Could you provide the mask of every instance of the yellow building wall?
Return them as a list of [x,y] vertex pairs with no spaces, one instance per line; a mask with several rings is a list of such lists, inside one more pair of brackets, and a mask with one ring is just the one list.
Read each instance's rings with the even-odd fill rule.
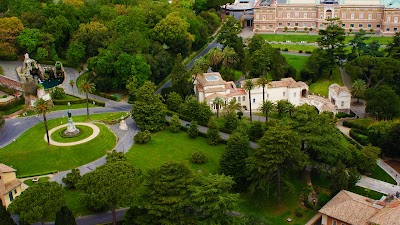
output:
[[4,183],[7,183],[16,179],[16,175],[15,172],[12,172],[8,173],[2,173],[2,179]]
[[[3,196],[4,198],[5,204],[4,204],[6,208],[11,204],[10,198],[9,197],[9,193],[7,193]],[[20,195],[22,191],[21,186],[22,185],[18,186],[15,190],[17,190],[17,193],[15,194],[14,190],[12,190],[13,196],[14,199]]]

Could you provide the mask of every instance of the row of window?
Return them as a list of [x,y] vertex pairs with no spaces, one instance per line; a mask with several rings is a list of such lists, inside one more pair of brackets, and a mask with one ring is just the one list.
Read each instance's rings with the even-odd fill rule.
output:
[[[299,22],[295,22],[294,25],[294,27],[299,27]],[[304,22],[303,25],[303,27],[308,27],[308,23],[306,22]],[[311,27],[315,27],[316,25],[315,21],[314,23],[313,21],[311,24]],[[283,25],[282,21],[281,23],[280,21],[278,24],[279,27],[282,27]],[[289,22],[287,23],[286,24],[287,27],[291,27],[291,23]]]
[[[358,24],[358,28],[363,28],[363,24],[359,23],[361,24]],[[372,24],[368,23],[370,24],[367,24],[367,28],[372,28]],[[355,24],[350,24],[350,28],[354,28],[355,26]],[[378,24],[377,23],[376,28],[381,28],[381,26],[382,25]],[[342,23],[342,27],[345,28],[346,26],[346,24],[344,23]]]
[[[367,17],[364,17],[364,13],[359,13],[358,15],[358,19],[365,19],[372,20],[373,18],[373,14],[371,13],[367,14]],[[306,12],[302,13],[298,12],[294,12],[294,18],[300,18],[301,16],[304,18],[308,18],[308,15],[310,15]],[[348,13],[342,13],[341,16],[342,20],[343,19],[347,18]],[[286,18],[291,18],[293,13],[289,12],[286,13]],[[351,13],[350,15],[350,19],[354,19],[356,18],[356,14],[355,13]],[[382,14],[378,13],[380,14],[376,14],[376,19],[382,19]],[[283,12],[278,12],[278,17],[281,18],[283,17]],[[315,13],[311,13],[311,18],[316,18],[317,16],[315,15],[318,15],[314,12]],[[266,15],[263,15],[263,20],[266,20]],[[388,16],[389,20],[390,22],[390,16]],[[272,14],[270,14],[270,17],[272,17]],[[395,17],[395,20],[397,20],[397,17]],[[338,16],[336,13],[335,16]],[[322,14],[321,17],[322,19]]]

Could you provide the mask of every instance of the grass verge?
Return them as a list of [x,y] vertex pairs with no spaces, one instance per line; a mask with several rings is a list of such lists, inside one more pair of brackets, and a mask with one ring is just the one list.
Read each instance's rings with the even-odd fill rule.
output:
[[77,141],[82,140],[88,137],[93,134],[93,130],[91,127],[80,125],[76,125],[76,128],[80,130],[78,136],[72,137],[64,137],[60,134],[66,130],[66,127],[61,128],[52,133],[51,138],[53,140],[57,142],[66,143],[74,142]]

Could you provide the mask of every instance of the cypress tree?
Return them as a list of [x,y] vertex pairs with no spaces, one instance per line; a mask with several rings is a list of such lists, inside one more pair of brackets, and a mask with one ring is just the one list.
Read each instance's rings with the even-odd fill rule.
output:
[[76,225],[75,217],[73,215],[71,210],[66,206],[62,206],[58,212],[57,211],[56,216],[55,225]]
[[11,215],[1,203],[0,206],[0,225],[15,225],[15,223],[11,217]]

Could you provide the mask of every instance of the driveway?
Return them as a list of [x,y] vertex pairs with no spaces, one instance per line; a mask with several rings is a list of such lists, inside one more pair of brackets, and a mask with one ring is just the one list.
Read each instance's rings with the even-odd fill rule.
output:
[[396,194],[396,192],[400,192],[400,186],[391,184],[375,179],[365,176],[361,176],[361,178],[356,184],[356,186],[358,186],[372,190],[382,193],[386,195],[392,194]]

